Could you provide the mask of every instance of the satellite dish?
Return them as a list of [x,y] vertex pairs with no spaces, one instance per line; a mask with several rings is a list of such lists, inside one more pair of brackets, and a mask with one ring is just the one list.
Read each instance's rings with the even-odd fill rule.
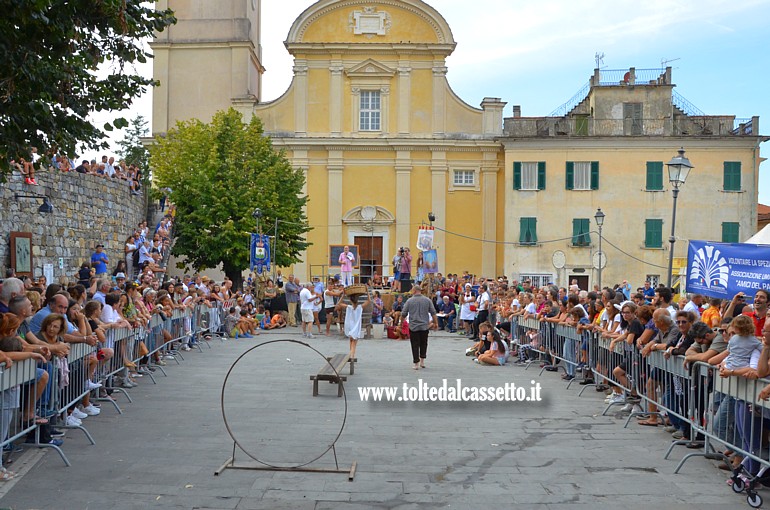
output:
[[561,269],[565,267],[566,263],[566,254],[562,251],[558,250],[553,253],[552,260],[553,266],[557,269]]

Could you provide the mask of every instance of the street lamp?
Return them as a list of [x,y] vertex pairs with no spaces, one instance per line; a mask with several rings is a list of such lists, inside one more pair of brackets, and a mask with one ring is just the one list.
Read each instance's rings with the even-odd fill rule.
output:
[[44,213],[49,214],[53,212],[54,208],[48,196],[35,194],[23,194],[15,193],[14,196],[17,201],[20,198],[43,198],[43,203],[39,206],[38,210],[40,213]]
[[669,177],[669,181],[673,187],[673,209],[671,227],[669,261],[667,279],[667,285],[670,289],[672,285],[673,266],[673,262],[675,239],[676,210],[679,188],[683,186],[691,169],[694,168],[685,156],[685,150],[681,146],[678,151],[678,155],[666,164],[668,168]]
[[262,216],[262,212],[260,208],[255,208],[252,214],[252,216],[256,221],[257,229],[257,233],[261,233],[260,228],[260,220]]
[[599,237],[598,264],[598,281],[599,289],[602,290],[602,260],[603,256],[602,249],[602,227],[605,219],[605,215],[599,207],[594,217],[596,223],[598,227]]

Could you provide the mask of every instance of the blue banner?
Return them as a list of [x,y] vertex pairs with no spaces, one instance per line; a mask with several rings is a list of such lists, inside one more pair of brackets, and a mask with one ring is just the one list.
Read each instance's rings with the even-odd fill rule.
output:
[[269,237],[263,234],[255,234],[251,233],[250,254],[250,269],[255,271],[260,275],[264,272],[270,272],[270,267],[271,259]]
[[748,295],[753,295],[755,291],[761,289],[770,290],[770,246],[736,243],[732,244],[701,241],[689,241],[686,291],[712,297],[729,299],[741,291]]

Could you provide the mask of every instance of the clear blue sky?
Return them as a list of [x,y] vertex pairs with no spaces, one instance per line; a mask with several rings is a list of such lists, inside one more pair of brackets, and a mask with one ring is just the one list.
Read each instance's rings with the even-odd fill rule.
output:
[[[443,15],[452,29],[457,45],[456,51],[448,60],[448,78],[453,89],[468,103],[477,107],[485,96],[499,97],[508,103],[504,114],[510,117],[512,104],[521,105],[523,116],[545,116],[567,100],[586,83],[595,66],[594,54],[605,53],[603,65],[610,69],[661,67],[662,59],[670,59],[677,91],[706,114],[734,115],[740,119],[759,115],[761,133],[770,135],[770,0],[649,0],[642,2],[635,0],[541,0],[537,2],[518,0],[434,0],[429,3]],[[283,44],[292,23],[301,12],[313,3],[309,0],[262,0],[263,65],[268,69],[263,78],[263,100],[275,99],[285,91],[291,80],[292,61]],[[759,202],[770,205],[770,163],[763,163],[760,169]],[[151,117],[151,99],[142,98],[134,110]],[[762,154],[770,158],[769,142],[763,145]]]

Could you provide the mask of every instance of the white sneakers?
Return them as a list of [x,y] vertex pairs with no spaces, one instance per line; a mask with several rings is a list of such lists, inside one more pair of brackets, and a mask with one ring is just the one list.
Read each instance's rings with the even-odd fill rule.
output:
[[101,410],[91,404],[82,408],[82,412],[89,416],[95,416],[100,414]]
[[70,414],[72,415],[68,415],[65,421],[65,425],[68,427],[77,427],[82,425],[82,421],[74,416],[74,414]]
[[71,415],[78,419],[78,420],[82,420],[88,417],[88,414],[87,414],[83,412],[79,409],[75,407],[72,411]]
[[86,390],[90,391],[101,388],[103,385],[100,383],[96,383],[90,380],[89,379],[86,383]]

